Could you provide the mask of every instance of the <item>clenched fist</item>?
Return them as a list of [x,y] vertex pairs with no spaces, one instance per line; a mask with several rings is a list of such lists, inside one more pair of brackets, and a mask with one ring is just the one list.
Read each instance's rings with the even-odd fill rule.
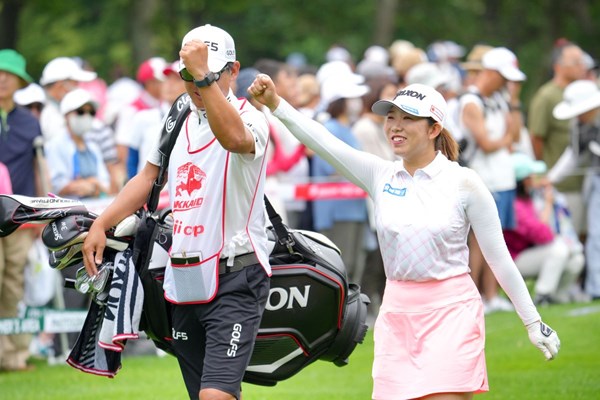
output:
[[248,89],[248,93],[254,97],[257,101],[266,106],[273,112],[278,106],[280,102],[280,98],[276,91],[275,85],[272,80],[268,75],[264,74],[258,74],[253,82]]

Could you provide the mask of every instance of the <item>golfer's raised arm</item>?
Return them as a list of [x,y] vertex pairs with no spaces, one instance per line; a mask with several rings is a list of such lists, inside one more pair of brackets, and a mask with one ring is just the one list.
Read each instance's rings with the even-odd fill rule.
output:
[[350,146],[329,132],[324,125],[301,114],[284,100],[280,98],[270,77],[264,74],[259,74],[248,90],[255,99],[269,108],[273,113],[288,129],[295,137],[330,164],[335,170],[360,188],[368,192],[374,179],[375,174],[389,162],[384,160],[375,155],[361,151]]

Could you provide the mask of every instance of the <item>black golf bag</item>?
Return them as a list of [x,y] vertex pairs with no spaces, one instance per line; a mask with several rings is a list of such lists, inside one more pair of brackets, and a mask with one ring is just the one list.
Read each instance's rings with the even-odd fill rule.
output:
[[252,357],[243,381],[264,385],[273,385],[294,375],[307,365],[319,359],[332,362],[338,366],[346,365],[350,355],[358,343],[362,343],[367,330],[366,322],[368,298],[357,285],[348,284],[346,271],[337,248],[324,237],[312,232],[294,231],[289,233],[294,242],[289,248],[278,243],[271,254],[270,261],[273,272],[269,297],[261,323]]
[[[292,376],[314,361],[319,360],[330,361],[339,367],[348,364],[348,358],[358,343],[362,343],[367,331],[366,322],[368,297],[361,293],[358,286],[348,283],[347,274],[338,249],[328,238],[315,232],[301,231],[291,231],[281,224],[279,216],[270,214],[275,227],[269,231],[269,239],[272,246],[270,261],[272,272],[270,291],[265,311],[263,315],[252,356],[243,381],[255,384],[271,386]],[[143,217],[134,246],[134,261],[144,289],[144,307],[140,327],[154,342],[157,347],[169,353],[174,354],[171,344],[170,305],[164,298],[162,286],[168,249],[171,241],[171,220],[164,210],[160,215]],[[267,209],[272,209],[267,199]]]

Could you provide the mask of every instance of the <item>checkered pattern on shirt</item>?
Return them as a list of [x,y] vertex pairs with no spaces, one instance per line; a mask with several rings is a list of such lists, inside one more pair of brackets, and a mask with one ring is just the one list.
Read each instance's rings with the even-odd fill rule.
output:
[[[419,169],[412,178],[406,171],[398,171],[388,182],[383,182],[376,196],[377,212],[377,229],[386,272],[388,279],[422,281],[447,278],[468,272],[468,250],[466,242],[469,226],[462,204],[456,178],[452,176],[452,168],[431,177]],[[395,188],[406,188],[405,196],[396,196],[382,189],[386,183]]]

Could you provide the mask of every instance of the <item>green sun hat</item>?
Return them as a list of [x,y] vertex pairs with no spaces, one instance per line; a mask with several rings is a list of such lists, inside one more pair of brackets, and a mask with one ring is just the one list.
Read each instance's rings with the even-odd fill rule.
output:
[[0,51],[0,70],[9,72],[17,76],[26,82],[30,84],[33,80],[31,76],[26,72],[26,62],[24,57],[20,54],[14,50],[10,49],[4,49]]

